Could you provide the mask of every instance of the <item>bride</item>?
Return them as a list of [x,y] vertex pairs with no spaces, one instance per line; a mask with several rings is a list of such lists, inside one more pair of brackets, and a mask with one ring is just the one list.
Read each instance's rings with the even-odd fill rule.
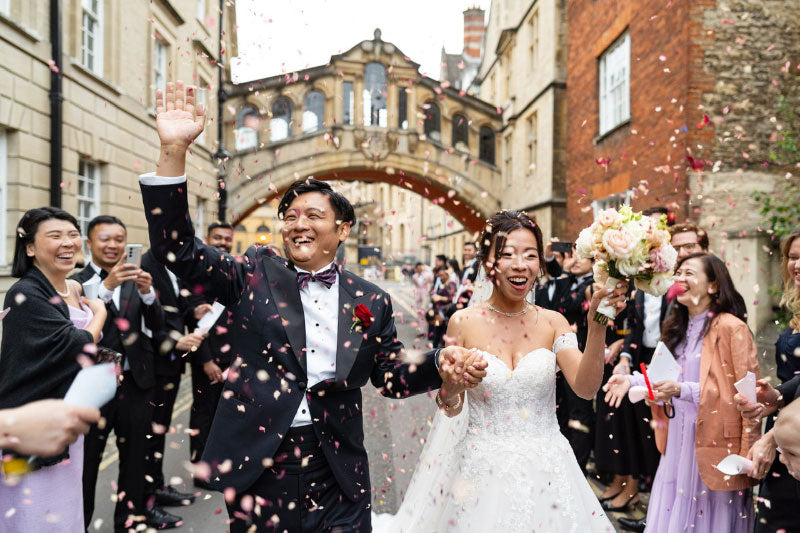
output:
[[[568,441],[561,435],[556,418],[555,392],[556,372],[560,370],[573,390],[582,398],[594,398],[603,377],[605,326],[590,320],[585,351],[579,351],[575,334],[563,315],[533,305],[526,300],[539,276],[543,246],[541,230],[525,213],[503,210],[489,219],[481,239],[479,254],[488,282],[484,290],[477,286],[471,306],[452,315],[447,332],[448,343],[474,349],[471,361],[486,360],[486,377],[476,386],[471,383],[465,369],[442,363],[440,370],[444,383],[436,399],[440,409],[398,514],[374,516],[373,529],[380,533],[431,531],[441,532],[494,531],[576,532],[614,531],[578,465]],[[602,289],[594,294],[588,312],[591,317],[603,296],[609,296],[618,309],[624,308],[625,284],[611,293]]]

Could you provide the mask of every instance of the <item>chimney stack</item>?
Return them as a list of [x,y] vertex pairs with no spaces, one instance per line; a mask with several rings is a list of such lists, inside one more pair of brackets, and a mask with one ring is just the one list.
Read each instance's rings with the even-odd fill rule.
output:
[[485,11],[476,6],[468,9],[463,12],[464,22],[464,43],[463,54],[468,57],[479,59],[481,58],[481,46],[485,30],[484,19]]

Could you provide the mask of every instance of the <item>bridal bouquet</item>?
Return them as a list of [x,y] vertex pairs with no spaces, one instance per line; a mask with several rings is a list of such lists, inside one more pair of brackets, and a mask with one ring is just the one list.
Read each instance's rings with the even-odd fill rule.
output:
[[[631,206],[622,206],[617,210],[612,208],[601,211],[592,225],[582,230],[575,244],[577,255],[583,258],[590,258],[594,260],[594,280],[608,289],[613,289],[619,281],[634,280],[636,288],[652,295],[659,296],[665,294],[673,282],[673,272],[677,258],[677,253],[670,243],[670,235],[666,228],[666,221],[654,219],[632,211]],[[593,320],[603,324],[616,316],[616,308],[603,299]]]

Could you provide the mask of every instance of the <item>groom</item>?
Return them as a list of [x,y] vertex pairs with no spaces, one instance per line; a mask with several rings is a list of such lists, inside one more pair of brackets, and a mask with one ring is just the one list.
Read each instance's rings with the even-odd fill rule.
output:
[[[168,85],[165,97],[157,93],[157,126],[162,146],[157,173],[140,177],[153,254],[187,284],[204,282],[231,314],[232,364],[203,457],[212,469],[211,485],[225,491],[232,531],[288,531],[370,531],[370,484],[367,455],[363,443],[363,406],[360,388],[369,380],[387,397],[400,398],[440,387],[436,356],[455,363],[465,360],[467,351],[456,347],[428,353],[414,365],[402,361],[390,298],[383,290],[334,264],[337,247],[346,240],[356,217],[349,201],[325,183],[311,179],[292,184],[277,208],[284,223],[282,233],[288,261],[275,256],[269,248],[253,246],[239,259],[196,240],[188,212],[185,170],[186,149],[203,129],[204,109],[195,107],[193,87]],[[483,363],[468,378],[475,384],[485,375]]]

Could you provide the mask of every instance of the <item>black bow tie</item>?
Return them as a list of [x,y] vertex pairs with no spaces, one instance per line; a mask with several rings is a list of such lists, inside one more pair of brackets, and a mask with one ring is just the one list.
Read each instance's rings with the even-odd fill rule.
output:
[[297,281],[299,290],[304,289],[311,280],[322,284],[329,289],[337,279],[338,269],[336,264],[334,264],[326,270],[313,274],[306,272],[298,272]]
[[101,269],[99,273],[99,278],[100,276],[101,281],[106,279],[108,276],[108,272],[102,269]]

